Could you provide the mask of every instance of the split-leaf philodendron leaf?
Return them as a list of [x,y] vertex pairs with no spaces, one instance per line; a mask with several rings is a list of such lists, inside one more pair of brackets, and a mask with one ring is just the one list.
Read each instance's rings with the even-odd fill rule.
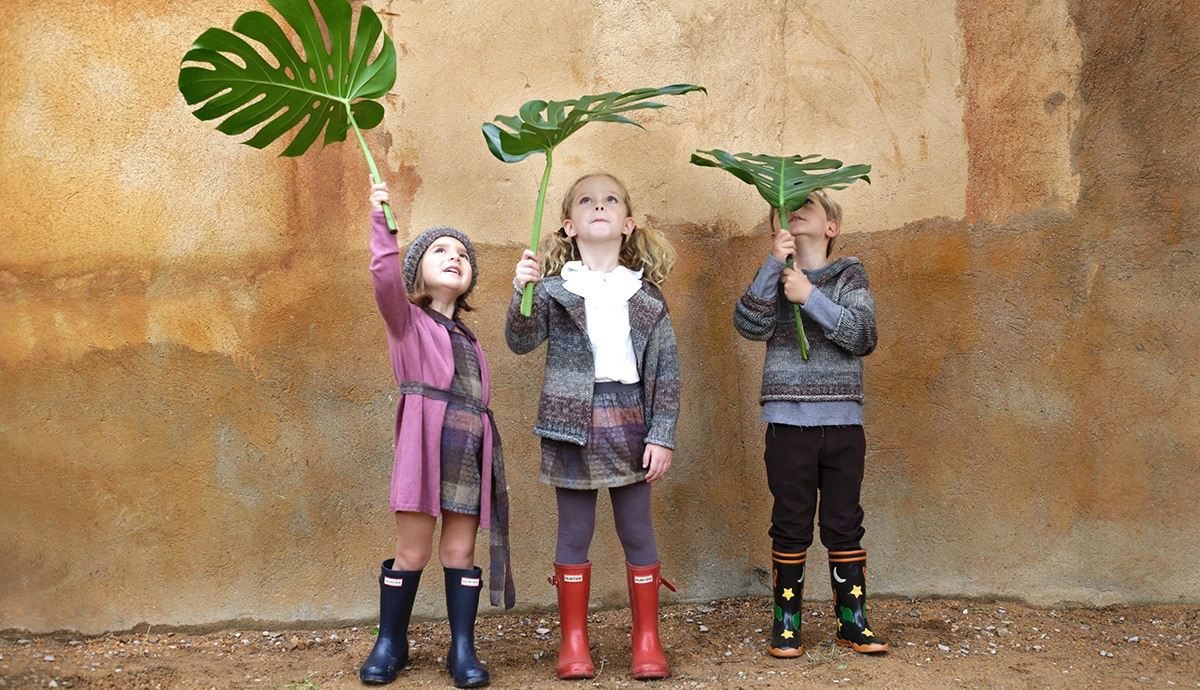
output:
[[[535,153],[544,153],[546,160],[535,209],[530,248],[536,252],[540,241],[540,231],[545,199],[552,163],[552,150],[570,135],[590,122],[612,122],[630,124],[641,127],[639,123],[621,114],[634,110],[663,108],[663,104],[646,100],[663,95],[680,95],[695,91],[706,91],[703,87],[687,84],[678,84],[655,88],[642,88],[622,93],[616,92],[585,96],[575,100],[553,101],[531,100],[522,105],[517,116],[497,116],[493,122],[483,123],[482,128],[489,149],[495,157],[504,162],[518,162]],[[522,298],[521,313],[526,316],[531,315],[533,287],[532,283],[526,285]]]
[[[353,127],[375,182],[382,180],[360,131],[381,124],[385,108],[376,101],[390,90],[396,80],[396,50],[374,11],[366,5],[361,8],[357,27],[352,40],[353,15],[348,0],[312,0],[318,11],[315,15],[309,0],[268,0],[295,33],[291,39],[276,20],[261,11],[245,12],[234,21],[233,32],[214,27],[200,34],[181,62],[194,63],[180,68],[178,87],[188,105],[203,104],[192,112],[202,121],[225,118],[216,128],[229,135],[240,135],[258,126],[257,132],[243,143],[261,149],[299,127],[282,156],[300,156],[324,133],[323,144],[344,141],[348,130]],[[389,208],[385,205],[389,228],[395,233],[396,225]],[[381,47],[373,61],[370,56],[381,39]]]
[[[811,192],[820,189],[842,189],[860,179],[870,183],[870,165],[863,164],[844,166],[841,161],[823,158],[818,154],[783,157],[745,153],[731,154],[723,150],[715,149],[707,151],[697,151],[691,155],[691,163],[699,166],[721,168],[747,183],[755,186],[759,193],[778,213],[781,228],[787,230],[787,215],[802,206]],[[808,358],[808,342],[804,332],[798,305],[793,304],[798,339],[803,360]],[[786,264],[793,267],[793,258],[789,257]]]

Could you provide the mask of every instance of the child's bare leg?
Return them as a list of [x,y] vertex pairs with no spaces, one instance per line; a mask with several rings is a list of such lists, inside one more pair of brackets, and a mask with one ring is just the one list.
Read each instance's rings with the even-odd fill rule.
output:
[[479,516],[443,511],[439,556],[444,568],[447,611],[451,632],[451,643],[446,657],[447,669],[453,676],[455,686],[460,688],[481,687],[490,683],[488,671],[478,659],[474,644],[475,624],[482,583],[482,569],[473,565],[475,541],[479,523]]
[[442,515],[442,525],[439,557],[442,565],[447,568],[468,569],[473,567],[476,537],[480,521],[479,516],[453,512],[444,511]]
[[396,512],[397,541],[396,554],[393,569],[412,571],[421,571],[431,558],[432,540],[436,519],[428,514],[416,512]]

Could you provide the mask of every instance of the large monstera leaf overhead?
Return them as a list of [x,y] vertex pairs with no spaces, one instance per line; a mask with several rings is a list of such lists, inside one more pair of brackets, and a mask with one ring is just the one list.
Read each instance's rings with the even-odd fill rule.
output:
[[[719,149],[696,152],[691,156],[690,162],[698,166],[721,168],[756,188],[760,194],[777,212],[781,228],[787,230],[787,214],[800,208],[812,192],[819,189],[842,189],[860,179],[870,183],[871,166],[864,164],[845,166],[838,160],[824,158],[818,154],[781,157],[762,154],[740,153],[734,155]],[[801,319],[799,305],[792,304],[802,359],[808,360],[808,344]],[[789,268],[795,264],[790,255],[786,261]]]
[[[258,126],[258,131],[242,143],[262,149],[298,127],[282,156],[300,156],[324,133],[323,144],[342,141],[353,127],[375,182],[381,178],[360,131],[381,124],[385,109],[376,100],[392,89],[396,75],[395,48],[374,11],[364,4],[352,39],[353,17],[348,0],[312,0],[318,11],[315,15],[309,0],[267,0],[294,32],[293,40],[270,15],[253,10],[236,18],[232,31],[212,27],[200,35],[183,58],[178,80],[178,88],[189,105],[203,104],[192,112],[202,121],[226,118],[216,126],[224,134],[241,135]],[[390,209],[386,208],[390,229],[396,228]],[[381,38],[379,54],[370,58]]]
[[[664,108],[663,104],[648,99],[666,95],[681,95],[694,91],[707,92],[703,87],[687,84],[676,84],[657,88],[641,88],[625,92],[612,92],[561,101],[530,100],[520,107],[518,116],[496,116],[493,122],[483,123],[482,128],[489,150],[496,158],[507,163],[518,162],[535,153],[543,153],[546,159],[536,204],[531,235],[531,250],[538,251],[543,210],[553,159],[553,149],[589,122],[611,122],[642,126],[623,114],[631,111]],[[530,316],[532,307],[533,283],[525,285],[521,307],[522,316]]]

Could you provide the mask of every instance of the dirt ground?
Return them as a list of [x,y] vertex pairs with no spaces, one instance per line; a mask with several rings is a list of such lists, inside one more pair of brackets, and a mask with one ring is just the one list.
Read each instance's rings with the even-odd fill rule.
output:
[[[1101,609],[1040,609],[1008,603],[955,600],[872,599],[869,616],[873,628],[893,645],[889,654],[865,657],[832,645],[833,619],[828,602],[805,602],[803,636],[807,654],[795,660],[777,660],[766,655],[768,598],[751,597],[664,607],[662,634],[674,675],[663,681],[640,683],[629,677],[628,610],[596,612],[589,629],[599,676],[591,681],[558,681],[553,677],[558,630],[553,613],[480,617],[478,647],[491,672],[494,688],[785,688],[819,686],[893,688],[1200,687],[1200,612],[1189,606],[1116,607]],[[370,626],[331,629],[240,629],[205,633],[152,630],[87,638],[67,635],[29,636],[9,631],[0,635],[0,688],[285,688],[291,690],[358,688],[357,667],[374,642]],[[445,622],[429,621],[411,627],[411,663],[391,687],[452,687],[443,669],[448,633]]]

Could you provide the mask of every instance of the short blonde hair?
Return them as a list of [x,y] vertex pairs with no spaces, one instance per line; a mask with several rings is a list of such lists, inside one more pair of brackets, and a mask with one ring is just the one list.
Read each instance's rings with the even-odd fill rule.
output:
[[[644,279],[659,287],[665,282],[676,260],[676,254],[664,234],[656,229],[636,227],[622,244],[618,261],[620,265],[635,271],[642,270]],[[544,236],[539,249],[542,275],[558,275],[567,261],[579,259],[576,243],[561,230]],[[633,216],[633,206],[626,187],[619,179],[608,173],[598,172],[585,175],[576,179],[562,199],[560,222],[567,220],[570,216],[574,194],[579,184],[588,179],[596,177],[607,177],[617,185],[630,216]]]
[[[818,201],[822,206],[828,219],[837,223],[840,231],[842,225],[843,211],[841,206],[823,189],[818,189],[811,193]],[[828,240],[827,247],[826,257],[831,256],[836,238],[836,236]]]

